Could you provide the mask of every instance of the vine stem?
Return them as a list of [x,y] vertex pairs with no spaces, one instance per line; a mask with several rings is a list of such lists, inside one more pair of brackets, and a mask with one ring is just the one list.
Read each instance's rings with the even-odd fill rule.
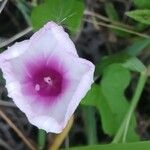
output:
[[122,139],[123,144],[126,140],[126,138],[128,130],[129,125],[131,118],[132,115],[136,107],[141,95],[145,85],[147,79],[147,75],[146,71],[142,71],[144,72],[141,72],[139,80],[134,94],[132,99],[130,107],[120,127],[117,133],[112,142],[113,143],[118,143],[122,137]]
[[72,116],[68,122],[67,126],[65,128],[60,134],[56,135],[56,136],[52,145],[49,146],[48,150],[58,150],[61,145],[66,137],[67,137],[72,126],[74,121],[74,116]]
[[38,150],[43,150],[45,146],[46,140],[46,132],[44,130],[40,129],[38,131]]
[[85,132],[87,135],[87,139],[88,145],[98,144],[96,143],[98,142],[96,129],[97,128],[96,124],[95,115],[95,108],[94,108],[90,106],[85,106],[87,107],[83,107],[82,110],[83,116],[85,127]]
[[[111,24],[109,24],[102,22],[98,21],[97,24],[97,25],[109,28],[118,30],[126,32],[140,37],[146,38],[150,38],[150,36],[142,33],[137,32],[133,30],[128,29],[123,27]],[[88,22],[93,24],[93,21],[90,19],[84,19],[84,21]]]

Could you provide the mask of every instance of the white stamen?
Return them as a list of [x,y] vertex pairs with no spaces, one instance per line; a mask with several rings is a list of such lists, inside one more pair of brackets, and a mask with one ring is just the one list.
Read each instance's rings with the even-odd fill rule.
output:
[[47,84],[52,85],[52,79],[48,76],[49,77],[44,77],[44,80]]
[[40,90],[40,85],[38,84],[35,85],[35,90],[38,91]]

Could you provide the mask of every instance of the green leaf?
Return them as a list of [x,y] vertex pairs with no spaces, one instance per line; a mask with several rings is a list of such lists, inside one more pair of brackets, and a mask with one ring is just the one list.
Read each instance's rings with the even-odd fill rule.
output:
[[144,39],[136,41],[130,46],[125,49],[124,51],[125,51],[130,55],[135,56],[140,54],[142,50],[146,48],[146,47],[150,47],[150,38],[146,39]]
[[135,20],[140,22],[144,24],[150,25],[150,10],[146,9],[148,10],[144,9],[146,10],[136,10],[128,12],[125,14]]
[[135,57],[131,55],[136,55],[133,53],[137,53],[141,50],[146,46],[146,43],[144,43],[143,46],[139,47],[138,46],[136,50],[135,48],[134,50],[134,46],[136,48],[136,46],[139,45],[133,46],[133,52],[132,50],[132,46],[130,50],[130,47],[124,51],[129,52],[127,53],[124,52],[109,56],[105,57],[101,60],[101,62],[96,65],[96,73],[100,75],[102,74],[102,73],[109,65],[114,64],[119,64],[128,69],[132,71],[139,72],[141,72],[145,70],[146,68],[144,64],[136,57]]
[[81,104],[86,105],[88,105],[95,106],[98,110],[101,116],[102,124],[104,132],[112,135],[114,133],[114,129],[112,123],[114,122],[113,118],[110,117],[110,116],[112,113],[112,111],[110,110],[105,98],[103,95],[101,91],[101,89],[100,85],[94,84],[93,84],[91,89],[87,94],[83,100],[82,99]]
[[134,4],[139,8],[148,9],[150,9],[150,1],[148,0],[133,0]]
[[150,45],[150,39],[143,39],[145,40],[141,40],[137,41],[130,46],[128,47],[122,52],[109,56],[104,57],[101,61],[101,62],[96,65],[96,73],[100,75],[102,74],[102,73],[105,69],[106,68],[110,65],[115,63],[116,64],[120,64],[132,71],[141,72],[145,70],[145,66],[144,65],[139,59],[135,57],[136,55],[140,54],[141,51]]
[[[129,71],[120,64],[112,64],[108,66],[107,66],[105,70],[104,71],[101,83],[101,85],[93,84],[92,88],[91,89],[83,100],[81,104],[95,106],[98,110],[101,116],[102,123],[102,127],[105,133],[106,133],[111,136],[115,135],[123,120],[129,108],[129,104],[125,96],[124,97],[124,92],[126,88],[129,84],[131,78],[130,75]],[[138,136],[136,134],[134,130],[136,126],[135,118],[133,114],[128,131],[127,137],[127,141],[136,141],[138,140]]]
[[84,7],[84,5],[82,1],[76,0],[45,0],[45,3],[42,4],[38,6],[33,9],[31,18],[32,20],[33,27],[36,31],[37,30],[43,26],[43,25],[49,21],[54,21],[58,23],[61,23],[67,26],[72,32],[73,33],[75,33],[78,28],[79,27],[81,23],[81,19],[83,15]]
[[101,88],[100,86],[99,93],[99,98],[96,106],[98,110],[99,111],[101,116],[102,124],[103,131],[107,134],[113,136],[111,135],[115,135],[116,131],[116,122],[115,118],[111,117],[114,116],[115,116],[115,115],[111,109],[108,102],[107,101],[105,97],[102,92]]
[[148,141],[144,142],[140,142],[132,143],[116,144],[111,144],[99,145],[85,146],[81,147],[69,148],[69,150],[149,150],[150,148],[150,142],[146,142]]
[[[130,75],[129,71],[121,66],[122,65],[116,64],[114,64],[109,66],[105,69],[101,83],[102,89],[102,91],[105,96],[105,97],[112,108],[113,113],[114,112],[119,110],[118,109],[119,107],[120,111],[125,111],[122,108],[120,108],[120,106],[124,106],[119,104],[123,102],[127,100],[126,99],[124,95],[124,91],[129,84],[130,80]],[[122,102],[119,98],[123,99]],[[124,104],[127,105],[127,103]],[[117,100],[116,98],[117,96]]]
[[114,20],[119,21],[119,17],[117,11],[116,11],[114,6],[113,3],[109,2],[108,2],[106,3],[105,4],[105,9],[106,13],[111,20]]
[[138,58],[134,57],[128,60],[124,63],[123,64],[124,67],[130,69],[131,71],[142,72],[146,70],[146,67],[144,65]]
[[120,63],[121,64],[125,62],[132,57],[128,54],[129,53],[123,52],[109,56],[104,57],[100,63],[96,65],[96,72],[100,74],[102,74],[102,72],[106,69],[104,68],[108,68],[106,67],[114,63]]
[[[112,120],[111,124],[111,128],[113,128],[112,132],[111,133],[109,128],[104,128],[106,133],[114,136],[120,126],[123,119],[129,108],[129,104],[125,96],[124,97],[124,92],[128,85],[129,85],[131,77],[129,71],[125,68],[118,64],[114,64],[109,66],[105,69],[101,83],[101,88],[103,96],[104,94],[105,100],[106,102],[110,113],[108,118],[105,119],[110,120]],[[133,116],[130,124],[127,136],[127,141],[137,141],[138,139],[138,138],[134,130],[136,126],[135,117]],[[101,110],[103,106],[101,105]],[[108,109],[107,112],[108,114]],[[105,113],[104,111],[103,113]],[[112,119],[113,117],[113,121]]]
[[88,91],[88,92],[81,102],[81,104],[86,105],[96,106],[97,101],[99,98],[99,85],[95,84],[93,84],[91,88],[92,89]]

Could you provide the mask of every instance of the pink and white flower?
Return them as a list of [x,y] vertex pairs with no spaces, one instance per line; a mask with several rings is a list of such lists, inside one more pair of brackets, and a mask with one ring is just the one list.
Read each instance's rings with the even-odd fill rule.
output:
[[66,125],[69,119],[72,115],[80,102],[90,88],[93,81],[94,65],[87,60],[78,57],[75,47],[73,43],[70,39],[68,35],[61,26],[59,26],[53,22],[49,22],[41,29],[37,32],[28,40],[21,42],[17,43],[10,47],[0,55],[0,66],[3,72],[3,75],[6,80],[6,88],[7,88],[9,97],[11,97],[15,103],[26,115],[29,121],[34,125],[49,132],[60,133]]

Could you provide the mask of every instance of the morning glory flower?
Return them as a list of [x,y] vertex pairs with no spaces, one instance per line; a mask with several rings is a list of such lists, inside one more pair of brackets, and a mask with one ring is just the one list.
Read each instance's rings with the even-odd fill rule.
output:
[[94,65],[87,60],[80,58],[77,53],[76,49],[73,43],[70,39],[68,35],[63,29],[62,27],[53,22],[49,22],[42,28],[33,35],[30,39],[17,43],[10,47],[0,55],[0,66],[2,70],[4,78],[6,79],[6,87],[8,91],[8,96],[11,97],[20,110],[22,110],[26,115],[30,123],[48,132],[60,133],[64,128],[77,107],[82,99],[90,88],[93,81]]

